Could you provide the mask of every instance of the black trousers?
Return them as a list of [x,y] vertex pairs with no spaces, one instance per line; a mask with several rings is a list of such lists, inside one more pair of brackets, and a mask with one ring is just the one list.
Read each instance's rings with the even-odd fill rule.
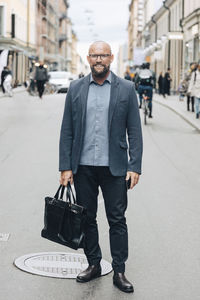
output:
[[194,111],[194,97],[189,95],[187,95],[187,109],[189,112],[190,108],[190,102],[191,104],[191,108],[193,113]]
[[98,227],[96,219],[98,203],[97,199],[100,185],[102,191],[105,205],[106,214],[110,229],[109,230],[111,255],[113,260],[112,265],[115,272],[125,272],[125,262],[128,257],[128,235],[125,214],[127,206],[127,191],[125,179],[125,176],[113,176],[110,172],[108,167],[79,166],[77,173],[74,176],[74,184],[76,192],[77,202],[87,209],[87,219],[85,231],[85,245],[84,252],[87,258],[89,265],[97,264],[101,261],[102,255],[99,243]]
[[42,97],[44,90],[45,80],[37,80],[37,87],[40,99]]
[[1,80],[1,82],[2,92],[5,93],[5,90],[3,84],[4,80]]

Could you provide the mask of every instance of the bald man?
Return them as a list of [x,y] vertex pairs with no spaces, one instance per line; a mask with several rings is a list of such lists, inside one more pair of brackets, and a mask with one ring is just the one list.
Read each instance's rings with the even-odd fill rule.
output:
[[[87,282],[101,276],[101,267],[100,263],[102,256],[99,241],[96,217],[97,211],[97,200],[100,186],[104,199],[106,214],[110,229],[110,246],[112,258],[112,266],[114,271],[113,282],[120,290],[128,293],[134,291],[133,285],[125,278],[125,263],[128,257],[128,238],[125,214],[127,206],[127,183],[129,179],[131,189],[138,183],[141,172],[142,150],[142,132],[137,99],[133,83],[118,77],[109,69],[114,58],[109,44],[99,40],[90,46],[87,58],[92,72],[85,77],[72,82],[67,94],[60,136],[60,157],[59,168],[61,172],[60,183],[66,186],[69,181],[74,184],[78,203],[87,209],[87,220],[85,230],[85,239],[84,252],[87,258],[89,267],[77,276],[77,282]],[[127,153],[129,149],[129,161]]]

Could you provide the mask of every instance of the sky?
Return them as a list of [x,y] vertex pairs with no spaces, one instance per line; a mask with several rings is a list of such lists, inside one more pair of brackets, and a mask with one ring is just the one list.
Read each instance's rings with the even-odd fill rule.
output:
[[128,34],[127,30],[129,15],[129,6],[130,0],[70,0],[69,2],[70,6],[68,15],[71,20],[73,25],[73,29],[77,35],[78,39],[78,52],[86,63],[86,58],[88,51],[89,46],[93,41],[98,40],[103,40],[107,42],[111,45],[112,51],[115,56],[115,62],[112,67],[115,67],[117,59],[117,55],[118,49],[120,44],[127,42],[128,38]]

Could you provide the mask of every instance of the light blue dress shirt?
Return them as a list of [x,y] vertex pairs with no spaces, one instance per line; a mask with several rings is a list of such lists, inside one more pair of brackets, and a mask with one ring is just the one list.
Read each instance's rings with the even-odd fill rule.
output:
[[80,160],[80,165],[99,166],[109,166],[109,150],[108,127],[108,115],[110,99],[111,83],[111,72],[102,85],[95,82],[91,73],[90,83],[87,102],[86,121],[85,133],[83,143]]

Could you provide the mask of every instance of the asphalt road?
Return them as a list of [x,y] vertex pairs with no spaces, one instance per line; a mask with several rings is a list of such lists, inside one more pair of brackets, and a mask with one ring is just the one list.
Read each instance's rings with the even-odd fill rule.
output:
[[[147,126],[143,127],[144,145],[143,174],[138,185],[133,191],[129,191],[129,204],[127,212],[127,220],[129,231],[129,259],[127,263],[126,272],[128,279],[134,283],[135,293],[128,295],[121,292],[112,285],[112,273],[95,281],[84,284],[78,284],[75,280],[50,278],[33,275],[21,271],[12,264],[15,258],[30,253],[50,251],[60,251],[73,252],[72,250],[50,242],[40,237],[40,232],[43,225],[43,219],[44,197],[55,193],[58,186],[59,175],[58,170],[58,143],[65,96],[61,94],[54,96],[45,96],[42,101],[35,97],[31,97],[24,93],[20,93],[11,98],[0,98],[0,168],[1,172],[0,189],[0,233],[11,233],[8,242],[0,242],[0,300],[81,300],[90,299],[121,300],[125,299],[146,300],[195,300],[200,299],[200,167],[200,135],[189,125],[175,114],[167,109],[158,105],[154,105],[154,117]],[[100,239],[104,259],[111,261],[109,246],[108,226],[106,219],[102,197],[100,196],[98,216]]]

